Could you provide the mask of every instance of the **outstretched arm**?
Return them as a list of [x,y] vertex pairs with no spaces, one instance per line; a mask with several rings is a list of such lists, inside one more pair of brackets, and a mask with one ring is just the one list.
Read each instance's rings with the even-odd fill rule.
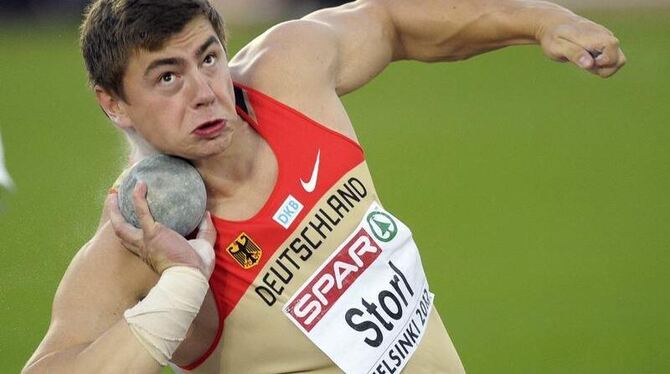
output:
[[[382,48],[387,48],[386,60],[370,61],[381,70],[391,60],[410,59],[424,61],[447,61],[462,60],[489,51],[513,45],[539,43],[548,57],[561,62],[569,61],[581,68],[603,77],[611,76],[626,62],[617,40],[609,30],[552,3],[540,1],[523,0],[371,0],[356,2],[346,8],[325,10],[313,14],[305,18],[328,25],[338,36],[338,48],[342,54],[342,73],[347,73],[345,61],[355,60],[366,49],[376,48],[372,43],[382,43]],[[351,74],[341,78],[355,88],[365,82],[365,78]],[[371,35],[379,34],[381,40],[366,40],[365,36],[372,28],[378,28]],[[355,18],[359,18],[360,27],[355,25]]]
[[[329,85],[342,95],[363,85],[377,75],[392,61],[409,59],[429,62],[462,60],[488,51],[519,44],[540,44],[545,54],[553,60],[572,63],[585,70],[603,77],[610,77],[626,62],[617,40],[608,29],[549,2],[526,0],[360,0],[339,7],[320,10],[305,17],[301,20],[285,23],[272,29],[245,48],[232,62],[232,66],[239,62],[246,67],[260,65],[262,71],[271,71],[258,78],[272,81],[273,77],[281,76],[284,83],[291,77],[317,88]],[[263,60],[273,67],[264,66]],[[277,75],[277,69],[284,70]]]
[[[362,13],[368,13],[365,18],[372,16],[366,24],[381,27],[381,35],[386,36],[391,60],[410,59],[424,61],[447,61],[462,60],[489,51],[513,45],[539,43],[548,57],[561,62],[569,61],[584,69],[603,77],[611,76],[626,62],[617,40],[609,30],[570,11],[555,4],[542,1],[520,0],[371,0],[351,4],[350,9],[360,8]],[[360,49],[350,47],[353,41],[362,37],[368,25],[354,34],[345,21],[348,11],[331,9],[315,13],[307,18],[330,25],[334,32],[341,36],[339,48],[346,57],[360,55]],[[380,61],[382,67],[389,61]],[[356,77],[352,77],[352,83],[357,83]]]

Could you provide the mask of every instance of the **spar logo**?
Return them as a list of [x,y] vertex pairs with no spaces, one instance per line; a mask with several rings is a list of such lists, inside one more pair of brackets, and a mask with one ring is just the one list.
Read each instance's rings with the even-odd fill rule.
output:
[[262,250],[246,233],[242,232],[227,248],[226,252],[234,258],[237,263],[245,269],[248,269],[258,264],[262,255]]
[[383,242],[388,242],[392,240],[396,235],[398,231],[397,225],[392,217],[388,214],[384,212],[380,211],[374,211],[369,213],[367,217],[367,221],[370,226],[372,230],[373,235],[379,240]]
[[331,258],[296,295],[290,303],[286,306],[285,310],[305,331],[310,332],[333,305],[368,267],[378,258],[382,250],[372,237],[365,229],[361,228],[339,251],[334,254]]

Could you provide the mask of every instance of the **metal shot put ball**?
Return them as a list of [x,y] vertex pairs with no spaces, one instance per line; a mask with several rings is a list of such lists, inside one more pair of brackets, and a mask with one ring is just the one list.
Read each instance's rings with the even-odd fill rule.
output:
[[149,208],[154,220],[185,236],[193,232],[204,216],[206,208],[206,192],[204,182],[196,169],[186,161],[180,158],[160,154],[151,156],[140,161],[127,172],[118,189],[118,201],[120,210],[126,221],[139,228],[139,222],[135,213],[132,195],[137,181],[144,181],[147,186],[147,200]]

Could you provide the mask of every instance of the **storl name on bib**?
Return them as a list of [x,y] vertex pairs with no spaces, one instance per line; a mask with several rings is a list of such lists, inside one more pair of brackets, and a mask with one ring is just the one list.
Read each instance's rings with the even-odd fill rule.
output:
[[407,363],[419,344],[426,330],[434,296],[429,290],[419,253],[408,227],[385,210],[377,203],[372,203],[356,229],[310,277],[287,302],[283,310],[286,316],[345,373],[399,373]]

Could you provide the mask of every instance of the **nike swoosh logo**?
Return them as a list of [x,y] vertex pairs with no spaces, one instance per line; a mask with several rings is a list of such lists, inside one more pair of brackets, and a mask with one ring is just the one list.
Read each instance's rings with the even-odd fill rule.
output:
[[305,182],[301,177],[301,183],[304,190],[309,193],[313,192],[316,186],[318,177],[320,158],[320,148],[317,153],[316,161],[315,162],[311,176],[308,182]]

